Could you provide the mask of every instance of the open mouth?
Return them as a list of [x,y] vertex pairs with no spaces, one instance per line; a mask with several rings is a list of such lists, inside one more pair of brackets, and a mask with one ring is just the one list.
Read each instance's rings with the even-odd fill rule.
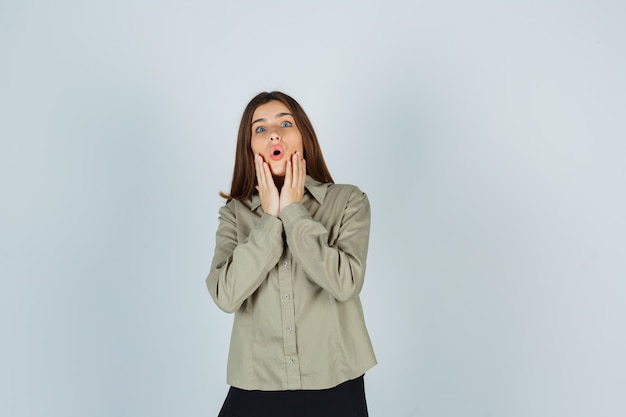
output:
[[277,146],[273,146],[270,151],[270,157],[274,160],[279,160],[281,159],[284,152],[281,146],[275,145]]

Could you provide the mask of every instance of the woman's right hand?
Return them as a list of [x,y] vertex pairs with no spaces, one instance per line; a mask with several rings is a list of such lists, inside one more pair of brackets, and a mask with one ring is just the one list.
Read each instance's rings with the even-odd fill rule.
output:
[[255,157],[255,167],[258,186],[256,186],[260,198],[263,211],[277,218],[280,209],[280,205],[279,193],[272,176],[268,165],[258,153]]

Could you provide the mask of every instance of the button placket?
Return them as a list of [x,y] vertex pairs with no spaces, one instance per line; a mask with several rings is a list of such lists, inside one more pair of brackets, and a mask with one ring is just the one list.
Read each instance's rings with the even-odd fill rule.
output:
[[295,326],[295,307],[293,298],[292,265],[289,252],[287,250],[279,264],[278,273],[279,290],[281,295],[281,315],[283,344],[287,374],[287,382],[290,389],[301,389],[301,379],[297,348]]

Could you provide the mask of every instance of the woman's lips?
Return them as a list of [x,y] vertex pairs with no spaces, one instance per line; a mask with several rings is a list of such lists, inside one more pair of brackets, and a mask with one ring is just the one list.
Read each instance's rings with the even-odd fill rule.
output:
[[279,145],[275,145],[270,148],[270,158],[276,161],[281,159],[284,154],[284,152],[283,148]]

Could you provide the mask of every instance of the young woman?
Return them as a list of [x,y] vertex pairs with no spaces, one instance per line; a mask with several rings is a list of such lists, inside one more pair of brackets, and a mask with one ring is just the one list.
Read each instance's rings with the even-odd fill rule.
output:
[[219,416],[256,417],[268,416],[359,417],[368,416],[362,375],[377,363],[366,328],[359,295],[364,279],[370,224],[370,207],[366,195],[355,186],[335,184],[326,166],[313,127],[300,105],[292,97],[280,92],[265,92],[254,97],[245,109],[240,123],[231,192],[221,195],[228,200],[220,210],[214,257],[206,283],[212,298],[223,311],[235,314],[227,370],[227,381],[231,386]]

